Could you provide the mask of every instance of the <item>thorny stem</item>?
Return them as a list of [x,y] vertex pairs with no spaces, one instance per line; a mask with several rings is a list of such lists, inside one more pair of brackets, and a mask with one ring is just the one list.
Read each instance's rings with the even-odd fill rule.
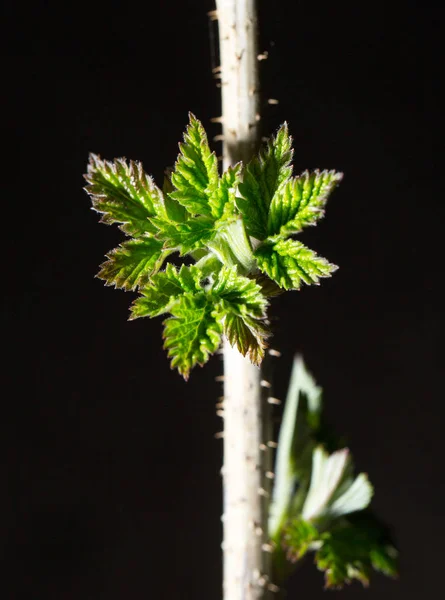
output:
[[[224,464],[223,468],[224,508],[223,524],[224,534],[223,548],[224,560],[224,600],[264,600],[276,596],[271,574],[268,544],[267,520],[270,490],[270,467],[271,459],[269,406],[267,400],[267,388],[261,386],[262,376],[260,369],[254,366],[226,341],[224,347]],[[240,161],[248,162],[259,146],[259,93],[256,0],[216,0],[220,47],[223,138],[223,163],[224,169]]]

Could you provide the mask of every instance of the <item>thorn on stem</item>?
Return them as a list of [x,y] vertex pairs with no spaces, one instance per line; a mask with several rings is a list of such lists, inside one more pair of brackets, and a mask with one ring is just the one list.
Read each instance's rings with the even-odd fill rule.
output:
[[266,60],[268,57],[268,51],[264,51],[264,52],[257,55],[257,60],[259,61]]
[[224,436],[224,431],[220,431],[222,432],[218,432],[214,434],[214,438],[217,439],[222,439]]
[[268,447],[271,448],[276,448],[278,447],[278,443],[273,441],[268,441],[267,444]]
[[269,105],[275,105],[279,104],[279,100],[277,99],[271,98],[270,97],[267,101]]
[[262,575],[258,580],[258,585],[263,588],[267,586],[266,585],[268,581],[268,576],[266,575]]
[[280,405],[282,403],[280,399],[273,397],[268,397],[267,400],[268,403],[274,405]]
[[218,12],[217,10],[207,11],[207,15],[210,19],[212,21],[218,20]]
[[268,351],[269,355],[276,357],[281,357],[282,355],[280,351],[273,349],[269,349]]
[[261,380],[260,384],[261,386],[262,387],[267,388],[271,388],[271,383],[269,383],[269,382],[265,380]]
[[219,375],[215,377],[215,381],[218,382],[223,382],[224,380],[224,375]]

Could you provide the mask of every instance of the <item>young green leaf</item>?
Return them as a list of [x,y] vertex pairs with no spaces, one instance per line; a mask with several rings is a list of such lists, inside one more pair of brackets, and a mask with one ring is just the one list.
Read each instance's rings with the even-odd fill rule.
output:
[[150,278],[161,266],[168,252],[162,250],[163,243],[153,238],[140,237],[125,242],[107,254],[108,260],[101,265],[101,269],[97,276],[105,281],[107,285],[113,285],[117,288],[127,290],[135,290],[136,288],[145,286]]
[[235,196],[236,190],[240,182],[241,174],[241,163],[239,163],[234,166],[227,169],[222,175],[218,182],[218,184],[209,198],[209,202],[213,216],[217,219],[222,219],[226,221],[236,217],[237,212],[235,200]]
[[205,244],[213,238],[215,234],[215,230],[213,221],[207,217],[202,216],[198,216],[181,223],[166,221],[160,218],[153,218],[149,221],[157,228],[156,234],[156,238],[163,241],[165,249],[175,249],[179,251],[182,256],[196,249],[205,247]]
[[213,313],[214,306],[204,292],[195,295],[185,294],[171,307],[172,316],[164,321],[164,348],[168,350],[168,355],[171,359],[171,368],[177,368],[179,372],[187,380],[191,369],[197,364],[202,365],[209,359],[209,355],[215,352],[219,347],[222,331],[222,327],[220,322]]
[[268,218],[268,236],[278,235],[286,236],[300,232],[305,226],[314,225],[324,214],[324,207],[331,192],[341,180],[343,175],[334,171],[316,171],[310,173],[306,171],[301,175],[289,180],[275,193],[270,206]]
[[268,242],[258,247],[255,253],[258,263],[258,267],[281,287],[288,290],[293,289],[299,289],[304,281],[307,285],[314,284],[318,284],[320,278],[330,276],[337,268],[337,267],[318,255],[313,251],[299,242],[291,239],[281,240],[274,242]]
[[202,292],[202,288],[200,284],[202,277],[202,272],[196,267],[192,265],[188,267],[184,265],[178,270],[173,265],[168,263],[165,271],[158,273],[151,277],[149,284],[140,290],[141,294],[132,304],[130,309],[131,313],[130,320],[142,317],[155,317],[170,311],[172,305],[177,301],[186,293],[193,295]]
[[90,153],[88,169],[85,179],[89,184],[84,188],[91,197],[94,210],[102,214],[101,222],[106,224],[119,223],[121,228],[126,234],[137,237],[143,234],[151,234],[156,230],[148,219],[154,216],[154,205],[162,194],[153,181],[144,171],[140,162],[129,161],[128,165],[125,159],[117,159],[112,162],[101,160],[99,156]]
[[373,493],[373,489],[366,475],[362,473],[354,480],[351,476],[351,459],[348,449],[338,450],[330,455],[319,445],[314,449],[310,487],[302,509],[302,518],[308,521],[332,519],[353,512],[365,509],[370,503]]
[[164,221],[172,223],[183,223],[188,220],[190,216],[186,209],[176,200],[170,196],[171,193],[174,189],[171,183],[171,170],[167,169],[164,176],[163,189],[163,193],[157,196],[153,201],[156,217]]
[[266,309],[268,305],[266,298],[262,294],[260,286],[253,280],[238,274],[236,267],[223,267],[219,273],[211,289],[211,291],[216,301],[224,301],[226,305],[230,306],[230,311],[239,315],[247,315],[256,318],[264,318]]
[[266,346],[267,348],[266,340],[270,333],[267,328],[261,320],[252,318],[247,315],[240,316],[235,313],[227,312],[224,317],[223,326],[223,332],[230,344],[237,347],[238,351],[256,365],[260,365],[264,357]]
[[171,177],[171,181],[175,189],[170,195],[187,209],[190,214],[198,214],[212,216],[212,209],[209,203],[209,197],[218,187],[218,168],[216,155],[210,151],[206,133],[200,121],[190,113],[188,126],[184,138],[184,143],[180,144],[180,152]]
[[292,139],[289,135],[287,124],[284,124],[279,130],[274,138],[268,142],[266,149],[262,151],[258,157],[254,157],[246,167],[243,173],[243,181],[239,185],[239,190],[241,197],[237,197],[236,202],[239,210],[243,216],[246,229],[249,235],[259,240],[264,240],[268,235],[267,230],[269,207],[274,195],[281,186],[288,180],[292,173],[291,161],[293,153],[292,148]]
[[[275,467],[275,480],[269,518],[269,534],[274,541],[278,542],[283,524],[294,516],[295,511],[300,509],[309,485],[312,463],[312,452],[315,446],[314,438],[317,432],[320,420],[322,391],[308,371],[301,356],[297,355],[294,359],[279,435]],[[302,499],[297,503],[294,494],[297,486]]]
[[325,572],[325,588],[330,589],[340,589],[354,580],[360,581],[364,586],[368,586],[372,569],[379,571],[390,577],[397,577],[398,573],[397,557],[398,553],[392,542],[388,529],[369,511],[361,511],[341,520],[329,531],[321,532],[311,523],[299,518],[289,521],[284,531],[283,538],[283,546],[285,550],[287,559],[292,562],[298,561],[309,551],[315,551],[315,562],[320,570]]
[[362,510],[368,506],[370,502],[374,492],[373,488],[366,474],[361,472],[355,479],[349,478],[345,481],[343,485],[334,496],[326,513],[331,519],[354,512]]
[[252,280],[238,274],[236,267],[222,267],[210,291],[216,306],[215,311],[223,323],[224,333],[231,345],[235,345],[242,355],[247,356],[255,364],[259,364],[264,356],[266,342],[269,332],[264,322],[266,310],[268,303],[261,291],[261,287]]
[[238,266],[238,262],[237,258],[234,253],[229,241],[223,232],[219,232],[219,233],[209,240],[206,243],[207,248],[211,251],[212,255],[223,265],[227,267],[231,267]]
[[236,258],[236,263],[248,273],[255,269],[255,259],[252,248],[251,241],[247,234],[243,220],[239,217],[232,220],[223,227],[221,227],[220,234],[221,237],[226,240],[231,252]]
[[288,523],[283,536],[283,544],[286,549],[286,556],[289,561],[294,562],[299,560],[312,548],[311,546],[319,540],[320,536],[319,532],[315,526],[301,518],[295,518]]
[[391,577],[397,577],[398,572],[397,563],[397,551],[391,541],[387,529],[371,514],[363,511],[352,515],[331,531],[321,535],[321,545],[315,555],[315,561],[319,569],[325,572],[325,588],[339,589],[348,584],[354,579],[359,580],[363,585],[368,586],[372,568]]
[[267,298],[279,296],[283,293],[283,289],[279,287],[276,283],[263,273],[260,272],[255,274],[255,280],[258,285],[260,285],[263,295]]
[[302,511],[302,517],[308,521],[322,516],[328,508],[329,502],[342,481],[349,466],[350,457],[348,448],[337,451],[330,455],[324,450],[322,446],[317,446],[313,452],[311,480],[309,490]]

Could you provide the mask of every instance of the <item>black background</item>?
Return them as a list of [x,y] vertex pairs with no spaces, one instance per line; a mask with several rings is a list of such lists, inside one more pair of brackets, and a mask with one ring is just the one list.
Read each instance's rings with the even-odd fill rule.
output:
[[[213,138],[220,130],[209,118],[219,115],[220,99],[210,70],[218,63],[210,48],[216,45],[216,30],[205,14],[214,7],[210,1],[172,2],[8,3],[4,4],[3,71],[7,162],[3,162],[3,235],[4,324],[6,361],[1,439],[5,442],[0,541],[7,575],[0,584],[5,600],[220,598],[221,441],[212,436],[222,427],[213,407],[222,387],[213,380],[221,370],[220,356],[193,373],[187,385],[171,370],[161,345],[161,320],[127,322],[127,308],[134,295],[106,288],[94,276],[105,253],[123,239],[118,229],[99,225],[82,186],[89,151],[107,158],[122,156],[142,160],[146,170],[160,182],[165,165],[173,165],[189,109],[199,116]],[[401,553],[401,578],[397,583],[376,575],[369,591],[357,585],[331,596],[403,599],[437,597],[442,586],[445,480],[443,465],[443,316],[441,236],[445,217],[443,195],[438,189],[443,152],[437,132],[440,103],[436,95],[441,69],[439,18],[416,4],[364,3],[276,2],[260,0],[261,48],[270,58],[260,64],[263,93],[263,134],[269,135],[286,119],[295,140],[295,170],[320,167],[341,170],[346,174],[319,227],[304,234],[304,241],[341,268],[320,286],[286,294],[274,301],[271,313],[276,331],[273,345],[284,353],[275,363],[276,394],[283,397],[293,353],[300,350],[325,393],[326,413],[333,426],[347,437],[359,469],[367,471],[376,489],[374,509],[394,526]],[[291,581],[289,597],[323,598],[322,576],[308,561]],[[279,105],[267,105],[267,98],[279,98]]]

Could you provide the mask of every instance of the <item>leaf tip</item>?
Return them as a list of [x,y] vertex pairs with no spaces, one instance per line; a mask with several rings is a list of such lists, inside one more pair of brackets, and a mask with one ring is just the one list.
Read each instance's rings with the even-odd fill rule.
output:
[[192,124],[197,122],[198,120],[192,111],[189,111],[188,113],[189,123]]

